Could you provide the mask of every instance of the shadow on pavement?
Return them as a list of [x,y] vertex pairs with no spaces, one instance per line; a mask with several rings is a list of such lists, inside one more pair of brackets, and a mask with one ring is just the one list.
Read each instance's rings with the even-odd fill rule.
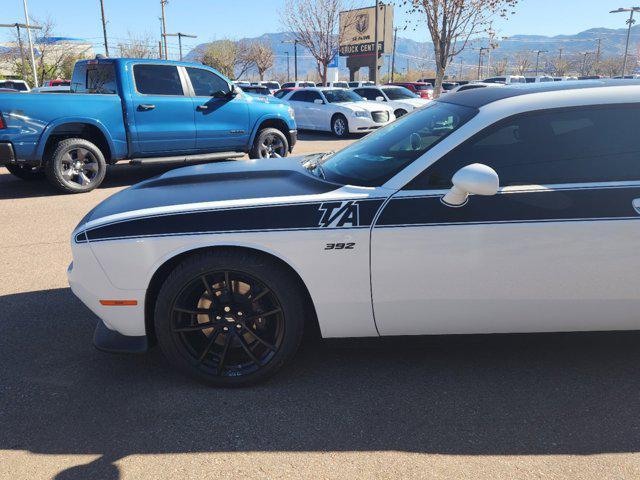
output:
[[95,351],[90,342],[96,319],[66,288],[0,296],[0,449],[29,451],[44,454],[99,454],[99,460],[61,472],[58,478],[119,478],[115,461],[128,455],[159,453],[272,451],[400,451],[457,455],[514,455],[588,454],[640,451],[640,375],[640,334],[622,333],[441,337],[361,346],[353,341],[331,348],[320,342],[304,345],[292,365],[267,384],[240,390],[213,389],[191,382],[170,369],[157,349],[143,356],[113,356]]

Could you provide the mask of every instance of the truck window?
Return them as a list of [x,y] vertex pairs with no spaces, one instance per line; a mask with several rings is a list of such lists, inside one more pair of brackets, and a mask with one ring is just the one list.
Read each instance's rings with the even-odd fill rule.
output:
[[186,68],[196,96],[201,97],[209,97],[218,92],[229,93],[229,86],[226,81],[214,73],[200,68]]
[[115,68],[113,63],[98,63],[94,64],[86,63],[79,63],[74,70],[73,77],[71,83],[71,92],[76,93],[99,94],[117,94],[117,85],[116,81]]
[[140,94],[151,95],[158,95],[181,96],[184,94],[177,67],[169,65],[138,64],[134,66],[133,71],[137,90]]

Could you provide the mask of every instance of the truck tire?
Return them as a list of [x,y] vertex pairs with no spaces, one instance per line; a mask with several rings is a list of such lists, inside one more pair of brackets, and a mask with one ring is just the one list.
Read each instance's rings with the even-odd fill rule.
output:
[[8,171],[13,175],[23,180],[30,181],[42,179],[44,177],[44,173],[40,167],[33,167],[25,165],[5,165]]
[[252,147],[248,156],[252,159],[287,157],[289,151],[289,144],[287,139],[283,132],[275,128],[264,128],[259,131],[256,136]]
[[305,321],[304,297],[296,280],[275,261],[252,252],[221,250],[195,254],[182,261],[167,277],[159,292],[154,312],[155,333],[162,352],[173,367],[198,380],[219,387],[240,387],[250,385],[269,378],[292,359],[301,342]]
[[51,155],[46,162],[45,171],[49,182],[58,189],[66,193],[82,193],[91,191],[101,184],[106,174],[106,161],[100,149],[94,144],[84,139],[78,138],[71,138],[60,141]]

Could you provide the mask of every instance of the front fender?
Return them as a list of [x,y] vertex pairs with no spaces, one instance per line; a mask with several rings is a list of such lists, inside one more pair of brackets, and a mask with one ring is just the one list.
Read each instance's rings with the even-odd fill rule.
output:
[[36,151],[37,158],[43,159],[46,145],[49,138],[56,128],[65,124],[80,123],[91,125],[99,129],[104,136],[108,145],[113,159],[121,157],[121,148],[118,149],[111,134],[107,127],[100,121],[94,118],[82,117],[64,117],[56,119],[48,124],[44,129],[39,139]]
[[292,119],[289,115],[285,115],[281,112],[265,113],[257,119],[254,123],[249,140],[249,145],[252,145],[259,130],[259,127],[266,121],[272,120],[276,120],[283,121],[287,126],[289,130],[296,130],[297,127],[294,119]]

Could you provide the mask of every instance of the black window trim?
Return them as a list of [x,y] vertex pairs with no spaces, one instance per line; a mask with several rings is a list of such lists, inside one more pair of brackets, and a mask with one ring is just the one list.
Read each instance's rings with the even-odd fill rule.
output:
[[[185,79],[186,71],[183,66],[164,63],[152,62],[137,62],[132,64],[131,69],[131,73],[133,81],[133,85],[136,95],[144,97],[165,97],[169,98],[192,97],[194,96],[190,83],[186,83],[188,79]],[[139,65],[146,66],[165,66],[175,67],[178,71],[179,77],[183,91],[182,95],[151,94],[146,94],[139,92],[135,76],[135,67]]]
[[[505,117],[483,128],[457,145],[434,161],[421,172],[416,175],[403,186],[399,191],[428,191],[433,192],[447,190],[451,187],[443,187],[413,188],[412,184],[419,182],[420,177],[426,174],[433,167],[447,156],[465,147],[470,143],[475,141],[484,134],[487,130],[495,128],[500,128],[514,120],[525,116],[534,115],[541,115],[552,112],[562,113],[585,110],[603,110],[611,108],[635,108],[640,109],[640,102],[625,102],[621,103],[613,103],[582,105],[562,107],[557,107],[533,110],[522,112]],[[610,183],[610,180],[602,180],[595,182],[572,182],[518,185],[518,187],[529,187],[538,185],[542,186],[557,185],[562,185],[568,183],[590,184],[597,183]],[[505,187],[500,184],[500,189],[509,187]]]

